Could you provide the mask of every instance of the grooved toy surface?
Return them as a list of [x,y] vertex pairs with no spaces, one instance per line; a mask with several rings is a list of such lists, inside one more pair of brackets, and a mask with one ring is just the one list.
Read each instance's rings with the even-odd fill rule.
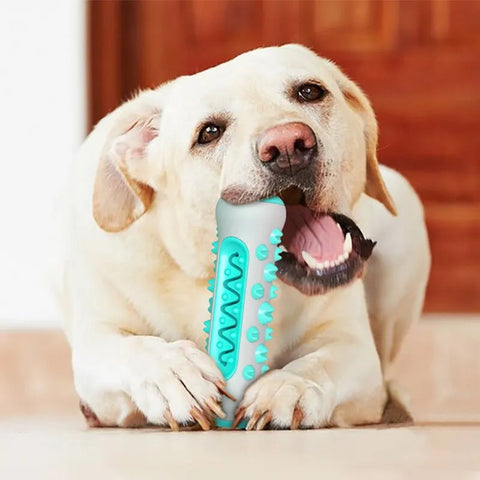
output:
[[248,250],[244,243],[234,237],[227,237],[222,243],[218,258],[218,271],[216,283],[214,290],[214,316],[219,318],[219,322],[210,326],[211,332],[208,353],[217,359],[217,363],[226,380],[230,378],[236,370],[238,361],[238,353],[242,324],[243,301],[245,294],[246,277],[245,273],[248,267]]

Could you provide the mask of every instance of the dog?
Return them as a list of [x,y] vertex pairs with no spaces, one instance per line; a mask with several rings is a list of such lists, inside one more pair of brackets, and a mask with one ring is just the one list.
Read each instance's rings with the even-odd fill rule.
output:
[[207,280],[212,276],[211,242],[215,239],[214,208],[219,197],[238,205],[279,194],[287,206],[281,260],[277,262],[279,293],[275,301],[275,337],[269,344],[270,370],[247,388],[234,421],[248,420],[247,429],[346,427],[380,422],[389,397],[388,370],[410,325],[420,317],[430,266],[430,254],[422,206],[412,187],[398,172],[377,164],[377,123],[371,106],[362,90],[334,64],[299,44],[256,49],[196,75],[180,77],[153,90],[144,90],[102,119],[85,141],[73,166],[66,217],[67,246],[61,276],[61,300],[66,334],[71,346],[74,380],[84,414],[90,426],[136,427],[154,425],[177,430],[191,425],[209,430],[215,415],[222,416],[221,398],[228,394],[222,374],[204,350],[203,326],[208,304]]

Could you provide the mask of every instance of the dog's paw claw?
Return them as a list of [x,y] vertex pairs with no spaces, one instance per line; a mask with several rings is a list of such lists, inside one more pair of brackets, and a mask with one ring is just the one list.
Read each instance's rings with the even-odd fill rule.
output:
[[255,429],[256,426],[259,419],[263,416],[264,412],[256,410],[255,410],[250,417],[250,418],[246,426],[246,430],[251,430]]
[[215,384],[220,393],[228,398],[234,402],[236,402],[236,398],[232,395],[226,390],[226,386],[224,382],[220,382],[216,381]]
[[181,429],[180,428],[177,422],[173,416],[170,410],[171,409],[166,409],[164,415],[165,418],[171,430],[175,431],[179,431]]
[[102,425],[96,414],[93,411],[86,403],[80,400],[79,405],[81,412],[84,416],[88,427],[95,428],[102,427]]
[[212,425],[212,418],[206,414],[201,410],[197,407],[193,407],[190,412],[191,415],[195,421],[199,424],[202,429],[202,430],[207,431],[211,429]]
[[298,429],[304,417],[304,415],[303,410],[298,406],[300,405],[296,405],[293,412],[292,416],[292,420],[290,428],[291,430],[295,430]]
[[265,428],[270,422],[272,418],[272,415],[270,411],[268,411],[263,414],[259,419],[257,423],[255,429],[258,430],[256,431],[265,429]]
[[240,423],[244,418],[246,410],[246,408],[245,407],[241,407],[236,411],[232,425],[232,429],[236,429]]

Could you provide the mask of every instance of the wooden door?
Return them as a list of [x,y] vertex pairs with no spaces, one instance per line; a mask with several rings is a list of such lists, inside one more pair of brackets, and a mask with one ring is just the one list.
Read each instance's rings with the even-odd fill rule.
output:
[[141,87],[153,86],[182,74],[189,74],[217,64],[247,50],[260,46],[299,42],[334,60],[368,93],[378,117],[380,129],[379,160],[405,174],[417,190],[425,205],[433,256],[433,265],[426,303],[427,311],[480,312],[480,2],[473,0],[435,0],[413,1],[389,0],[222,0],[172,0],[168,1],[93,1],[88,3],[89,32],[90,120],[92,124]]

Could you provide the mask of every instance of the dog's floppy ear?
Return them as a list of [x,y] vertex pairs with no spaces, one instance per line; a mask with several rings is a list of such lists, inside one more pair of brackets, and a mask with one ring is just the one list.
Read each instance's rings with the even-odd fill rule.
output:
[[388,191],[380,172],[376,154],[378,135],[378,128],[374,112],[366,96],[360,88],[352,81],[335,65],[331,62],[328,63],[333,70],[334,75],[345,99],[352,109],[359,113],[363,119],[365,128],[364,131],[366,143],[366,176],[365,193],[371,197],[381,202],[393,216],[397,214],[395,205]]
[[[140,113],[131,108],[127,106],[120,107],[119,118],[115,125],[114,131],[110,132],[100,158],[95,180],[93,196],[93,216],[97,224],[104,230],[110,232],[117,232],[125,229],[146,212],[152,201],[154,193],[154,189],[141,179],[142,166],[146,169],[146,150],[150,142],[156,137],[159,114],[149,109]],[[124,115],[122,108],[127,110]]]

